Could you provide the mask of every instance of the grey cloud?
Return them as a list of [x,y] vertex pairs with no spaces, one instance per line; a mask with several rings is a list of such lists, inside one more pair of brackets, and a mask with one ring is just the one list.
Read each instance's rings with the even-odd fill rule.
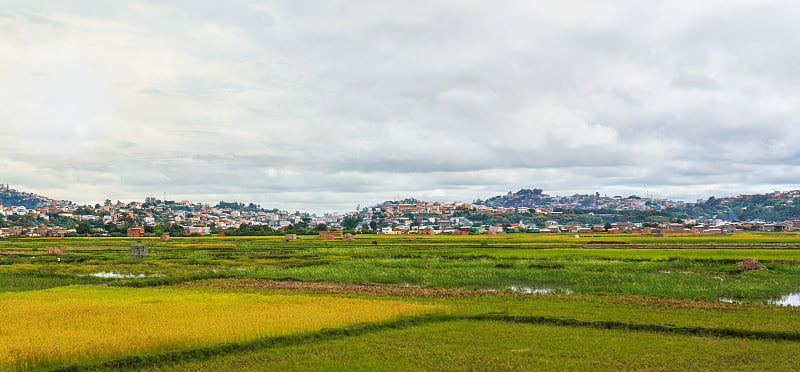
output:
[[400,6],[391,2],[255,2],[133,1],[122,7],[105,7],[88,0],[72,2],[11,1],[0,16],[0,72],[0,109],[0,132],[17,140],[1,150],[8,161],[0,166],[7,183],[23,183],[35,191],[76,192],[75,200],[134,197],[163,191],[184,199],[216,200],[233,198],[295,209],[349,209],[395,196],[469,200],[524,187],[543,187],[551,193],[601,191],[694,197],[705,192],[759,189],[771,185],[797,185],[790,175],[798,161],[798,63],[800,55],[791,48],[799,7],[790,1],[695,3],[654,2],[541,4],[514,0],[503,5],[451,1],[407,2]]
[[[0,19],[5,20],[5,22],[19,20],[25,23],[38,24],[53,25],[59,23],[51,18],[34,14],[27,13],[21,12],[17,13],[7,12],[0,11]],[[4,23],[4,22],[0,22],[0,24]]]
[[116,143],[116,147],[121,148],[134,148],[138,146],[138,144],[132,141],[122,141]]
[[676,87],[683,88],[691,88],[705,90],[716,90],[720,88],[720,86],[714,79],[702,74],[694,74],[686,73],[675,77],[671,84]]

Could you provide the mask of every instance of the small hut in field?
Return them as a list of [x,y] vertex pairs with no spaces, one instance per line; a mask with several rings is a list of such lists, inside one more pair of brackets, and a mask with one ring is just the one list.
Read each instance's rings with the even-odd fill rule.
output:
[[133,256],[147,256],[148,254],[148,246],[143,244],[134,244],[130,246],[130,255]]
[[343,234],[341,230],[331,230],[327,231],[321,231],[319,232],[319,236],[326,240],[332,240],[338,237],[343,237]]

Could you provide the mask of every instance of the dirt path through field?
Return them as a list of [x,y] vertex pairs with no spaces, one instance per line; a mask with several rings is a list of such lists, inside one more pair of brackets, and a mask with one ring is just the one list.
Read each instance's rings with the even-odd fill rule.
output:
[[426,288],[410,286],[401,286],[378,284],[363,284],[336,282],[311,282],[292,280],[245,279],[214,279],[185,283],[174,286],[180,288],[202,288],[235,289],[239,290],[248,289],[260,289],[305,291],[334,294],[366,294],[382,296],[405,297],[460,297],[477,296],[520,295],[519,293],[461,289],[435,288]]

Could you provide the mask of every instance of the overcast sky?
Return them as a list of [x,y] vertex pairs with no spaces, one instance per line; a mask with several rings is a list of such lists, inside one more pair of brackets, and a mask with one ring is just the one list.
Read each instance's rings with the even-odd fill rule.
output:
[[682,200],[800,188],[800,3],[793,1],[724,0],[616,1],[308,1],[184,0],[128,1],[87,0],[57,1],[0,0],[0,183],[51,197],[92,204],[107,199],[142,200],[148,195],[173,200],[254,202],[273,209],[342,212],[396,198],[467,202],[525,188],[541,188],[550,194],[592,193],[665,197]]

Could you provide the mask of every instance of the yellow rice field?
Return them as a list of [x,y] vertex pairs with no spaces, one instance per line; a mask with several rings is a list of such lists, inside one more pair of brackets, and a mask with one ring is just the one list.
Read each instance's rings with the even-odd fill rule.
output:
[[70,286],[37,291],[0,294],[0,370],[20,370],[60,363],[83,362],[120,356],[209,345],[351,325],[362,322],[373,322],[437,311],[441,308],[399,301],[296,295],[275,295],[184,289],[100,287],[92,286]]

